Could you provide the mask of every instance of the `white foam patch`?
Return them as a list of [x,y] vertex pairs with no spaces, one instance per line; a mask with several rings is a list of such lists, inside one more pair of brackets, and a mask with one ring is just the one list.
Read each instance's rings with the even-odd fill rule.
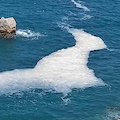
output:
[[79,88],[83,89],[87,87],[95,86],[100,85],[105,85],[103,81],[102,80],[95,77],[93,70],[90,70],[87,66],[89,54],[90,51],[106,48],[106,46],[100,37],[96,37],[81,30],[75,29],[69,29],[69,31],[74,37],[76,41],[76,45],[72,47],[65,49],[60,50],[54,53],[53,53],[39,61],[36,66],[32,69],[28,69],[16,70],[4,72],[0,74],[0,93],[4,94],[5,93],[12,93],[20,91],[28,90],[32,88],[45,89],[51,89],[57,92],[62,93],[65,95],[70,92],[73,88]]
[[85,6],[79,3],[74,0],[71,0],[71,3],[72,1],[75,5],[77,7],[84,10],[85,11],[90,11],[90,9],[89,9]]
[[16,35],[19,36],[26,37],[27,38],[32,37],[36,37],[37,38],[42,36],[39,32],[35,33],[34,31],[28,30],[24,30],[20,29],[16,31]]

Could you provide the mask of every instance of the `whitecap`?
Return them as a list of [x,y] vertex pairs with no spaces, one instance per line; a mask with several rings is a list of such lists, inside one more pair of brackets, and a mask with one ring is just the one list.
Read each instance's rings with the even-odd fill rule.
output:
[[74,37],[76,41],[76,45],[72,47],[65,49],[60,50],[45,57],[37,63],[37,65],[32,69],[25,69],[9,71],[4,72],[0,73],[0,93],[3,94],[10,93],[14,93],[20,91],[25,91],[27,90],[36,88],[46,90],[52,90],[59,93],[64,93],[62,94],[66,95],[74,88],[85,89],[83,88],[89,87],[102,85],[106,85],[105,84],[101,79],[95,77],[93,70],[91,70],[87,67],[88,59],[90,51],[98,50],[101,49],[106,48],[106,46],[102,40],[101,38],[92,35],[85,32],[81,30],[75,29],[68,29],[68,30]]
[[21,36],[27,38],[31,37],[32,39],[32,37],[37,38],[42,36],[43,35],[38,32],[36,32],[26,29],[27,30],[20,29],[16,31],[16,35],[19,36]]
[[74,0],[71,0],[71,3],[72,1],[75,5],[77,7],[84,10],[85,11],[90,11],[90,9],[89,9],[85,6],[79,3]]

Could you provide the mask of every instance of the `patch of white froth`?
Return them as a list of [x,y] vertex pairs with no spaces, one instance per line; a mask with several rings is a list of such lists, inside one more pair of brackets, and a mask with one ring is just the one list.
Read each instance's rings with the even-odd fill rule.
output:
[[26,37],[27,38],[32,37],[36,37],[37,38],[42,36],[39,32],[35,33],[34,31],[28,30],[24,30],[20,29],[16,31],[16,35],[19,36]]
[[75,5],[77,7],[84,10],[85,11],[89,11],[91,10],[86,7],[87,6],[82,5],[74,0],[71,0],[71,3],[72,1]]
[[63,49],[49,55],[38,62],[34,69],[30,69],[16,70],[4,72],[0,74],[0,92],[3,93],[12,93],[25,90],[28,90],[32,88],[49,89],[47,90],[51,89],[59,93],[63,93],[65,95],[70,92],[73,88],[79,88],[83,89],[87,87],[90,87],[100,85],[105,85],[103,81],[102,80],[95,77],[93,70],[91,70],[87,67],[88,59],[90,51],[98,50],[101,49],[106,48],[106,46],[100,37],[96,37],[81,30],[75,29],[69,29],[69,31],[74,37],[76,41],[76,45],[72,47],[65,49]]

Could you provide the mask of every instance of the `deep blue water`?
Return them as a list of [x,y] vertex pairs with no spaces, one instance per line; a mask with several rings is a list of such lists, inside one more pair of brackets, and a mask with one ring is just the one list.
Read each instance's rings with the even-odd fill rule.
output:
[[[62,27],[69,26],[78,29],[82,29],[91,34],[99,37],[103,39],[108,48],[109,49],[105,49],[91,52],[89,56],[88,68],[93,69],[97,78],[100,78],[108,85],[104,86],[92,87],[84,89],[73,89],[64,99],[62,93],[55,93],[41,89],[34,89],[30,91],[22,91],[12,94],[10,94],[8,90],[5,94],[0,94],[0,120],[114,120],[120,118],[120,73],[119,75],[120,69],[120,13],[120,4],[119,0],[111,0],[107,1],[103,0],[99,1],[95,0],[74,1],[87,7],[91,11],[85,11],[84,8],[79,8],[70,0],[16,0],[1,0],[0,7],[0,17],[9,17],[13,16],[17,22],[17,27],[18,31],[22,30],[22,34],[18,33],[15,37],[10,39],[6,39],[0,38],[0,72],[9,71],[16,69],[21,69],[34,68],[38,61],[52,53],[58,50],[65,49],[71,47],[75,45],[75,41],[72,35],[66,30]],[[7,86],[1,86],[5,88]],[[14,84],[14,82],[10,85]]]

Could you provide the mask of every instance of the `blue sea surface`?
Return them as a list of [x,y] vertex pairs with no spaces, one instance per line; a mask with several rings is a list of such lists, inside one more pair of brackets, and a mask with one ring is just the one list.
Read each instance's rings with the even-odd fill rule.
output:
[[[102,0],[99,1],[95,0],[30,0],[0,0],[0,17],[15,17],[17,24],[17,30],[16,35],[12,38],[8,39],[0,38],[0,75],[7,71],[12,71],[16,69],[24,70],[25,69],[31,69],[35,67],[37,63],[45,57],[58,50],[65,49],[69,47],[73,47],[76,42],[74,38],[66,29],[67,28],[83,29],[86,32],[99,37],[103,40],[107,47],[107,49],[104,49],[90,52],[87,66],[94,71],[96,77],[102,79],[106,85],[104,86],[95,86],[83,88],[72,88],[70,92],[66,96],[62,93],[54,91],[50,89],[47,90],[41,89],[37,86],[30,90],[21,90],[22,85],[16,87],[18,90],[18,92],[11,92],[4,83],[5,79],[10,76],[6,74],[5,78],[0,78],[0,120],[117,120],[120,116],[120,13],[120,0],[108,0],[110,1]],[[13,81],[10,84],[11,88],[17,83]],[[15,75],[16,81],[18,77],[15,73]],[[25,86],[30,87],[29,84]]]

